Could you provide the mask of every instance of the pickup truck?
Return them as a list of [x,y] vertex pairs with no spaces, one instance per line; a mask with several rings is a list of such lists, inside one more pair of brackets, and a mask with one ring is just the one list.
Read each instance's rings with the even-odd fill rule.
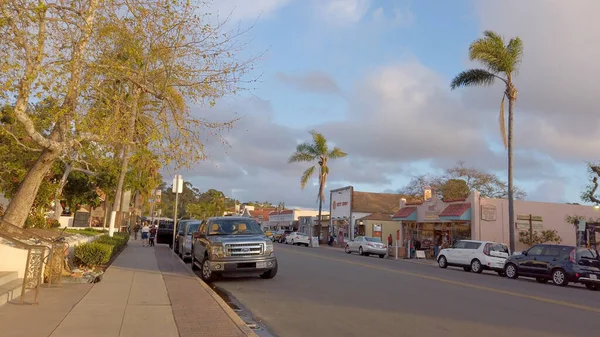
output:
[[274,254],[273,243],[270,239],[266,238],[259,223],[252,218],[227,216],[210,218],[205,221],[193,235],[192,250],[191,254],[192,260],[192,269],[201,271],[200,276],[206,282],[214,282],[220,275],[244,273],[257,273],[264,279],[271,279],[276,276],[278,268],[278,262]]

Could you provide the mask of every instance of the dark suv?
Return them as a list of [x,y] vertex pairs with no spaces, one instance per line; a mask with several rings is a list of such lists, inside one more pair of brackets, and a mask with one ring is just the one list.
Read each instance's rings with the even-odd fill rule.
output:
[[578,248],[573,246],[542,244],[538,244],[519,254],[511,256],[507,259],[504,267],[505,275],[510,278],[515,279],[522,276],[535,278],[539,283],[547,283],[550,279],[558,286],[567,286],[569,282],[576,282],[584,284],[590,290],[600,290],[600,261],[597,250],[586,248]]

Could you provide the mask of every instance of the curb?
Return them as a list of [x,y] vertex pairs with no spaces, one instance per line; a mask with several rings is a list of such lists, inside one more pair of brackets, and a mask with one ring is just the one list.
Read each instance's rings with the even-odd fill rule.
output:
[[176,257],[179,262],[185,267],[188,272],[211,296],[224,311],[238,328],[247,336],[252,337],[258,337],[258,335],[248,327],[244,321],[226,304],[224,300],[209,287],[205,282],[201,280],[181,258],[175,254],[173,250],[169,249],[172,256]]

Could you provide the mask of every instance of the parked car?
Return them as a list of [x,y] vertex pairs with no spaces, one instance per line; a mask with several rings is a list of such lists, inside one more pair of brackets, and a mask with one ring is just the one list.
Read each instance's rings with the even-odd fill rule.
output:
[[266,237],[272,241],[274,241],[274,233],[270,230],[265,230],[264,233],[265,237]]
[[286,244],[299,245],[303,245],[307,247],[311,244],[310,243],[309,237],[307,234],[299,232],[293,232],[291,233],[285,237],[285,242]]
[[278,262],[274,254],[274,243],[265,237],[260,225],[253,218],[228,216],[207,219],[193,235],[192,252],[192,269],[201,271],[200,276],[206,282],[213,282],[218,276],[233,273],[259,273],[261,278],[270,279],[276,276],[278,269]]
[[179,255],[180,253],[179,249],[180,245],[179,243],[180,235],[183,229],[185,228],[186,224],[192,221],[196,221],[198,220],[189,219],[185,219],[183,220],[179,220],[177,223],[176,228],[176,232],[177,234],[175,238],[175,243],[174,252]]
[[348,255],[353,252],[357,252],[361,255],[377,255],[381,258],[384,258],[388,252],[387,247],[379,238],[375,238],[363,236],[359,236],[352,240],[346,244],[345,251]]
[[173,240],[173,231],[174,221],[170,219],[163,218],[158,220],[155,219],[155,223],[158,222],[157,230],[156,243],[159,244],[168,244],[170,248],[172,248]]
[[512,279],[516,279],[520,276],[535,278],[540,283],[547,283],[550,279],[555,284],[559,286],[566,286],[571,282],[584,284],[590,290],[600,290],[600,259],[596,250],[587,248],[578,248],[573,246],[544,244],[538,244],[519,254],[509,257],[506,262],[505,269],[506,276]]
[[480,273],[484,270],[491,270],[496,271],[499,275],[503,276],[505,262],[509,255],[509,250],[506,244],[488,241],[466,240],[459,240],[450,248],[442,249],[438,254],[437,260],[440,268],[446,268],[449,266],[463,267],[464,271],[471,271],[475,273]]
[[191,246],[193,238],[192,234],[198,230],[202,222],[203,221],[197,220],[182,220],[178,228],[179,228],[178,237],[176,240],[176,253],[185,261],[191,258]]
[[278,243],[285,243],[286,241],[286,237],[293,231],[289,230],[283,230],[283,233],[280,234]]

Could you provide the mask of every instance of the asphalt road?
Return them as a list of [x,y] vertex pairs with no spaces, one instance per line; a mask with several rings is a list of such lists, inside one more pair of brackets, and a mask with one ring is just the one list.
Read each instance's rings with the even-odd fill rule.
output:
[[562,288],[549,283],[544,285],[527,279],[511,280],[490,272],[482,274],[469,273],[457,268],[442,269],[427,264],[349,255],[337,249],[296,247],[276,244],[276,251],[279,261],[279,273],[273,280],[263,280],[257,277],[227,278],[215,283],[218,287],[231,294],[276,335],[282,337],[309,336],[436,336],[546,336],[597,336],[599,331],[600,309],[600,291],[594,292],[578,286]]

